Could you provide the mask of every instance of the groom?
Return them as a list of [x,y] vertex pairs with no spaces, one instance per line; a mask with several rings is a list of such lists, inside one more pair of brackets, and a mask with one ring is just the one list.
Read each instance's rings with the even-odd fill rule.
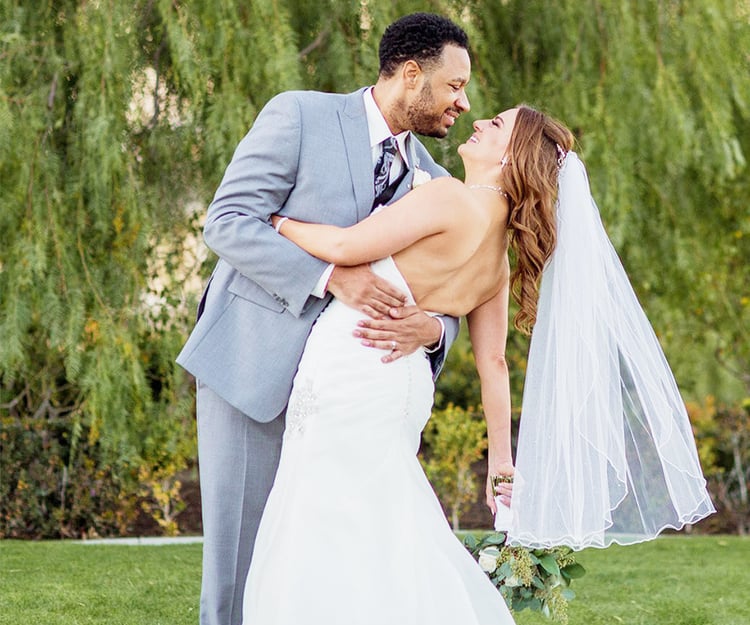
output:
[[332,295],[364,313],[361,326],[353,330],[353,339],[384,351],[383,361],[389,362],[424,345],[430,347],[435,375],[459,327],[455,318],[431,318],[413,306],[403,306],[404,295],[365,266],[352,268],[327,266],[276,233],[268,220],[276,212],[300,220],[347,226],[365,218],[375,206],[397,200],[418,182],[448,173],[436,164],[412,132],[443,138],[458,116],[470,108],[464,89],[471,75],[467,36],[457,25],[440,16],[421,13],[403,17],[387,28],[380,43],[380,69],[376,85],[347,95],[289,91],[273,98],[259,114],[251,130],[239,144],[208,211],[203,237],[219,258],[200,305],[196,325],[177,361],[197,378],[197,418],[204,539],[200,625],[238,625],[241,620],[242,597],[258,524],[277,468],[284,425],[283,417],[294,375],[311,326]]

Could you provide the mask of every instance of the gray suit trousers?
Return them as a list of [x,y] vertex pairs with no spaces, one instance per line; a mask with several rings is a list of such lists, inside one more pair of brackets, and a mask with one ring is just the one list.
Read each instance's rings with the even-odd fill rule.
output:
[[266,500],[271,489],[279,460],[284,423],[283,415],[267,423],[257,422],[227,403],[204,384],[197,382],[197,409],[198,445],[204,541],[200,620],[201,625],[241,625],[244,586],[252,555],[256,534]]

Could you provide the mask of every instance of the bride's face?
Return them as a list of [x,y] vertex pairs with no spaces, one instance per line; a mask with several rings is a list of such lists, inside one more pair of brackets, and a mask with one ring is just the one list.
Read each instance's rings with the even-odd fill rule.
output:
[[491,119],[475,121],[473,125],[475,132],[462,147],[467,153],[471,152],[478,158],[499,162],[507,150],[518,112],[517,107],[500,113]]

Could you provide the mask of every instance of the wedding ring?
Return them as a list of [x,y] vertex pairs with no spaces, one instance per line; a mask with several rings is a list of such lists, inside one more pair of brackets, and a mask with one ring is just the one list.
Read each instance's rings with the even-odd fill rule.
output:
[[397,349],[397,345],[395,340],[391,341],[391,350],[392,352],[396,350]]

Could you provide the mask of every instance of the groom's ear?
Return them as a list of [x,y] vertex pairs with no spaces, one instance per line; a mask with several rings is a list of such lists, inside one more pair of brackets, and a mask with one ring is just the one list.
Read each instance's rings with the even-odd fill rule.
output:
[[421,88],[421,85],[424,74],[423,70],[417,61],[411,59],[404,62],[401,68],[401,74],[404,84],[407,89],[412,89]]

